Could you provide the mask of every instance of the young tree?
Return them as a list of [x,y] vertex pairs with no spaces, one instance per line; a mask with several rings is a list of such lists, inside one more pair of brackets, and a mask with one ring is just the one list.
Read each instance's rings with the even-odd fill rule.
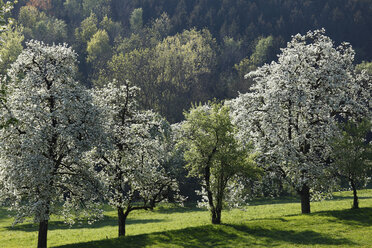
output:
[[160,112],[168,118],[172,118],[172,122],[183,118],[179,115],[185,107],[189,107],[191,101],[200,101],[206,99],[205,94],[208,93],[204,82],[208,82],[206,75],[210,76],[216,64],[215,40],[207,29],[200,31],[193,29],[174,35],[167,37],[155,47],[155,55],[154,59],[150,61],[152,68],[156,70],[157,80],[161,94],[159,98],[160,104]]
[[143,26],[143,17],[142,19],[143,12],[142,8],[137,8],[136,10],[135,8],[131,14],[130,19],[130,26],[133,32],[140,32]]
[[8,14],[13,8],[13,3],[18,1],[8,1],[4,3],[4,1],[1,1],[0,4],[0,32],[2,32],[6,30],[7,29],[7,25],[8,23],[5,16],[7,12]]
[[[9,28],[11,26],[6,19],[5,15],[10,12],[13,7],[14,1],[7,1],[5,4],[2,0],[0,3],[0,74],[0,111],[2,111],[4,107],[5,100],[6,94],[6,79],[3,74],[5,71],[5,67],[7,67],[7,63],[11,62],[14,58],[13,55],[18,56],[19,48],[23,46],[17,43],[24,39],[22,35],[22,39],[15,30],[14,34]],[[4,120],[4,118],[0,118],[0,129],[4,128],[13,122],[14,120],[13,118]]]
[[106,63],[106,61],[110,58],[111,52],[110,40],[108,34],[105,30],[98,30],[93,36],[87,44],[87,62],[92,64],[95,70],[95,71],[99,71]]
[[229,108],[219,103],[210,102],[209,104],[196,106],[192,107],[189,112],[185,112],[186,121],[182,124],[183,134],[178,144],[185,146],[184,157],[186,161],[190,176],[195,176],[202,179],[202,190],[203,202],[206,203],[211,213],[212,224],[221,224],[221,213],[224,202],[235,202],[231,200],[242,200],[241,196],[238,191],[241,189],[240,180],[243,177],[254,177],[257,172],[249,154],[249,150],[241,145],[236,138],[236,127],[232,124],[229,113]]
[[136,33],[125,39],[118,45],[117,53],[107,63],[107,70],[103,72],[99,80],[95,81],[96,85],[102,85],[106,82],[115,78],[124,83],[125,79],[129,80],[135,85],[141,88],[141,107],[155,110],[172,122],[182,119],[182,110],[189,105],[191,101],[201,100],[206,98],[206,75],[210,75],[214,68],[216,57],[214,49],[215,41],[207,30],[200,31],[192,30],[187,30],[180,34],[163,38],[168,31],[169,25],[166,15],[162,15],[159,19],[155,20],[150,28],[144,28],[140,34]]
[[70,24],[75,27],[76,26],[83,20],[84,16],[83,14],[82,16],[83,11],[82,2],[81,0],[67,0],[63,2],[63,9],[61,9],[66,17],[66,18]]
[[40,12],[37,8],[31,5],[27,5],[20,8],[18,19],[18,23],[23,26],[23,33],[26,40],[34,39],[42,41],[49,44],[66,42],[67,38],[67,25],[63,20],[55,18],[51,16],[46,15],[44,12]]
[[[4,109],[6,101],[7,85],[7,81],[6,72],[9,68],[12,63],[16,60],[18,56],[21,52],[23,48],[22,46],[23,36],[20,32],[18,28],[12,28],[11,25],[8,25],[5,31],[0,33],[0,44],[1,42],[0,49],[0,111]],[[6,127],[16,120],[13,118],[5,119],[7,118],[0,118],[0,129]]]
[[[167,15],[164,14],[152,22],[152,25],[144,27],[140,33],[132,33],[129,37],[122,39],[115,49],[115,53],[109,61],[104,69],[100,71],[99,79],[94,81],[95,86],[102,86],[116,78],[119,84],[125,84],[127,80],[141,89],[138,99],[140,106],[146,109],[153,109],[160,112],[160,102],[162,93],[160,89],[157,80],[158,74],[161,73],[152,65],[157,53],[154,48],[161,40],[167,36],[170,29],[170,21]],[[104,21],[103,20],[100,25],[101,27]]]
[[92,13],[96,14],[99,19],[101,19],[105,16],[110,16],[111,14],[111,0],[82,0],[82,9],[84,16],[88,16]]
[[[54,46],[48,46],[36,41],[26,43],[27,48],[22,52],[9,71],[11,82],[9,86],[9,93],[6,98],[6,110],[1,112],[1,116],[8,119],[13,118],[17,120],[14,124],[5,129],[0,130],[0,182],[2,186],[0,198],[10,205],[10,210],[16,211],[15,224],[23,222],[26,217],[33,217],[35,222],[39,223],[38,248],[47,248],[47,233],[50,214],[63,214],[69,219],[69,210],[77,211],[82,205],[92,209],[82,214],[94,215],[100,213],[93,210],[99,195],[96,194],[99,184],[95,178],[93,168],[87,164],[81,162],[81,156],[93,146],[101,135],[98,118],[98,109],[92,104],[92,100],[86,89],[73,79],[76,72],[76,54],[65,45]],[[60,203],[64,204],[61,211]]]
[[9,24],[6,31],[1,33],[0,35],[0,39],[2,43],[0,47],[0,73],[1,75],[5,75],[7,70],[10,66],[17,58],[23,49],[22,44],[24,37],[21,33],[21,28],[17,27],[13,27]]
[[302,213],[310,213],[310,192],[325,192],[333,183],[327,176],[328,167],[332,149],[331,144],[332,137],[338,132],[336,115],[365,116],[368,112],[368,102],[370,105],[371,87],[365,79],[364,75],[354,77],[354,69],[353,64],[354,52],[347,42],[336,48],[330,38],[324,35],[325,30],[317,30],[303,35],[295,35],[279,56],[278,61],[267,64],[248,74],[249,77],[253,77],[256,83],[252,88],[252,92],[239,96],[231,105],[234,109],[235,121],[240,128],[242,136],[253,141],[257,150],[261,156],[263,166],[269,171],[279,172],[295,189],[301,197],[301,203]]
[[78,42],[82,44],[80,45],[86,47],[86,45],[90,40],[93,36],[93,35],[97,33],[98,29],[98,20],[97,16],[93,13],[91,13],[90,16],[83,20],[78,28],[75,29],[75,37],[77,41]]
[[117,208],[118,216],[119,236],[125,236],[125,225],[127,217],[131,211],[143,209],[147,210],[154,208],[156,204],[166,199],[172,193],[178,193],[178,185],[172,174],[172,168],[164,166],[170,154],[167,133],[170,127],[165,121],[152,111],[140,111],[136,99],[138,88],[130,86],[128,81],[126,84],[118,86],[117,84],[111,83],[104,87],[95,91],[95,101],[104,109],[104,114],[101,118],[105,119],[105,128],[109,138],[107,148],[99,149],[92,153],[88,160],[96,161],[101,170],[100,174],[106,187],[106,196],[110,205]]
[[157,79],[157,71],[150,65],[150,61],[155,57],[155,50],[146,48],[144,49],[135,49],[129,52],[115,55],[108,61],[106,75],[101,75],[100,79],[96,81],[96,85],[102,84],[108,81],[106,79],[122,78],[118,83],[125,84],[123,77],[127,78],[128,80],[141,89],[138,99],[140,106],[146,109],[155,109],[159,104],[160,99],[158,85],[156,81]]
[[110,41],[113,45],[115,41],[115,39],[117,39],[122,32],[123,29],[120,22],[116,22],[107,16],[105,16],[102,20],[99,25],[100,28],[107,31],[109,38],[110,36]]
[[258,38],[257,43],[253,52],[250,57],[245,58],[237,64],[234,66],[240,75],[243,74],[244,76],[247,72],[252,71],[257,69],[257,67],[262,65],[266,62],[267,62],[270,56],[274,46],[274,40],[273,36],[269,36],[267,37],[262,37]]
[[357,123],[349,121],[341,126],[342,132],[339,137],[336,138],[333,144],[333,156],[335,167],[337,174],[347,179],[353,191],[354,198],[353,207],[355,209],[359,208],[357,192],[357,189],[366,185],[370,179],[370,177],[372,170],[372,146],[371,142],[366,140],[367,135],[371,130],[371,122],[367,120],[363,120],[362,122]]
[[363,61],[363,62],[357,65],[356,66],[356,71],[360,73],[364,70],[365,70],[367,74],[371,77],[372,77],[372,62]]

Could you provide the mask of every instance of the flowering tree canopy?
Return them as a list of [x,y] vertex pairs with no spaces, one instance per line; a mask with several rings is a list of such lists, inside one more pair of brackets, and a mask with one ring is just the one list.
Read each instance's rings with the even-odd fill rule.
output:
[[317,30],[303,35],[295,35],[279,56],[278,61],[267,64],[248,74],[247,77],[253,77],[256,82],[250,93],[243,94],[230,103],[234,111],[234,121],[240,128],[241,139],[250,139],[255,145],[256,150],[260,153],[262,161],[268,171],[274,171],[280,173],[297,191],[301,195],[302,213],[310,213],[310,191],[325,191],[327,187],[332,186],[332,181],[328,179],[325,184],[327,167],[331,153],[331,140],[338,131],[336,116],[342,116],[355,119],[368,113],[368,107],[371,103],[371,88],[364,74],[355,75],[353,66],[354,52],[350,45],[345,43],[336,48],[330,38],[324,35],[325,30]]
[[110,204],[118,209],[119,236],[125,236],[125,222],[128,215],[131,211],[141,209],[152,209],[157,203],[167,199],[169,193],[178,193],[178,185],[171,172],[171,169],[164,166],[171,153],[169,140],[171,140],[168,134],[170,131],[170,126],[165,120],[155,113],[151,111],[140,111],[136,99],[139,88],[135,87],[130,87],[128,80],[126,84],[118,86],[114,83],[110,83],[104,88],[95,89],[95,101],[104,110],[102,118],[105,120],[105,129],[108,136],[108,142],[105,147],[97,148],[88,159],[95,161],[101,170],[100,175],[106,187],[105,194]]
[[[74,80],[76,69],[76,54],[67,45],[48,46],[36,41],[26,43],[27,47],[20,55],[9,71],[11,82],[8,87],[9,91],[6,100],[6,108],[1,113],[1,118],[17,120],[6,129],[0,130],[0,182],[3,188],[0,193],[0,199],[5,200],[16,213],[15,223],[21,222],[27,217],[33,216],[35,222],[39,222],[39,247],[46,247],[46,238],[49,216],[60,213],[61,209],[60,203],[64,202],[63,212],[69,219],[68,210],[76,211],[85,201],[84,207],[94,206],[97,198],[96,192],[99,187],[91,167],[85,163],[81,163],[81,156],[96,143],[97,137],[101,137],[99,122],[97,122],[98,111],[92,103],[91,97],[86,90]],[[86,214],[95,214],[98,212],[89,210]]]

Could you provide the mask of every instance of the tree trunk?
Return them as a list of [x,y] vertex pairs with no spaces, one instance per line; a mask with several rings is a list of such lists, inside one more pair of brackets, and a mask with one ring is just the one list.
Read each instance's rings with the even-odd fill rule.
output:
[[217,222],[217,217],[215,209],[211,209],[210,211],[211,211],[212,224],[219,224],[215,222]]
[[212,220],[212,224],[220,224],[221,215],[219,212],[219,215],[214,204],[213,194],[210,188],[210,168],[208,164],[205,169],[205,175],[206,188],[208,200],[209,205],[211,213]]
[[119,237],[124,236],[125,236],[126,232],[125,228],[126,222],[127,217],[129,214],[133,209],[134,208],[128,207],[127,207],[125,212],[124,213],[124,209],[120,207],[118,207],[118,219],[119,233]]
[[123,208],[119,207],[117,208],[118,212],[118,234],[119,238],[121,236],[125,236],[125,218],[126,220],[124,213]]
[[218,183],[218,191],[216,194],[216,200],[215,204],[214,213],[215,218],[213,218],[213,213],[212,216],[212,223],[215,224],[221,224],[221,218],[222,206],[224,185],[223,182],[224,182],[223,178],[223,174],[221,173]]
[[212,216],[212,224],[221,224],[221,208],[216,208],[211,210]]
[[38,241],[38,248],[47,248],[47,238],[48,224],[48,220],[44,220],[39,223]]
[[309,187],[305,184],[299,192],[301,199],[301,206],[302,214],[305,214],[310,213],[310,191]]
[[358,209],[359,207],[357,192],[356,186],[354,182],[355,181],[351,181],[351,185],[353,190],[354,201],[353,202],[353,206],[352,208],[354,209]]

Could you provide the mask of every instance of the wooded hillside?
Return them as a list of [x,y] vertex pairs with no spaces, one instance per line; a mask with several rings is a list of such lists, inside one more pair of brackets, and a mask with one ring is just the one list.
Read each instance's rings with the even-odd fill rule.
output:
[[324,27],[328,35],[338,44],[344,41],[350,42],[355,50],[357,63],[372,60],[372,32],[370,26],[372,22],[372,3],[368,0],[313,1],[285,0],[241,0],[237,1],[225,0],[128,0],[19,0],[12,12],[12,16],[16,21],[13,29],[5,40],[16,48],[8,52],[4,64],[10,64],[20,51],[19,44],[30,39],[40,40],[48,44],[66,42],[73,47],[79,56],[79,80],[89,86],[101,86],[112,80],[129,80],[142,89],[141,104],[144,108],[157,110],[173,122],[183,119],[182,110],[188,108],[191,102],[205,101],[214,98],[222,99],[236,97],[238,92],[246,92],[252,83],[243,79],[243,75],[263,64],[275,60],[280,48],[290,40],[292,35]]

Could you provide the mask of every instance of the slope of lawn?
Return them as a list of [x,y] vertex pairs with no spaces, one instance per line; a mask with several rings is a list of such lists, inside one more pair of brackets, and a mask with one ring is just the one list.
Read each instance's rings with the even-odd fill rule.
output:
[[[352,192],[343,192],[335,193],[334,199],[325,201],[312,203],[312,214],[306,215],[300,215],[300,203],[295,199],[258,200],[253,202],[243,210],[224,211],[222,217],[223,225],[211,225],[208,212],[196,208],[178,207],[164,205],[153,211],[132,212],[129,216],[127,228],[127,237],[117,239],[117,230],[116,211],[108,209],[105,213],[105,219],[92,225],[78,224],[71,227],[65,225],[60,219],[52,218],[49,228],[48,237],[48,246],[65,248],[82,247],[112,248],[117,247],[224,247],[264,247],[268,246],[293,247],[372,247],[372,190],[364,190],[359,192],[361,210],[351,210]],[[37,226],[30,223],[25,223],[12,227],[12,219],[8,216],[8,212],[3,207],[0,211],[0,247],[36,247],[37,235]]]

